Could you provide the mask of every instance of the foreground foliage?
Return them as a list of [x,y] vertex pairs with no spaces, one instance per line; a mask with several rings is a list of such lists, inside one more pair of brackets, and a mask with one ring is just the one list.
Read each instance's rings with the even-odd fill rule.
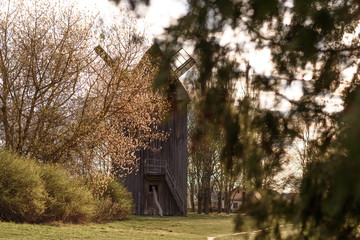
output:
[[[358,120],[360,88],[360,71],[359,24],[360,2],[356,0],[283,0],[252,0],[248,1],[226,0],[187,0],[188,10],[173,26],[167,28],[168,46],[175,47],[180,41],[193,44],[199,75],[195,82],[195,86],[201,94],[203,105],[199,112],[216,126],[224,128],[225,138],[223,150],[224,155],[223,162],[231,169],[237,162],[241,163],[247,176],[255,183],[255,188],[265,188],[257,184],[265,181],[268,173],[272,173],[285,157],[295,158],[286,154],[296,139],[302,141],[311,150],[306,149],[303,161],[303,174],[297,183],[298,197],[295,201],[278,201],[259,191],[259,200],[267,202],[266,212],[260,212],[256,215],[260,226],[268,225],[276,235],[279,221],[284,218],[300,227],[301,231],[291,238],[296,239],[353,239],[359,237],[356,231],[359,227],[359,200],[360,190],[358,186],[359,158],[359,132],[358,125],[354,119]],[[229,92],[228,85],[249,79],[258,93],[257,99],[262,103],[269,100],[270,104],[251,106],[250,110],[260,113],[247,125],[242,125],[227,103]],[[245,62],[253,60],[248,58],[249,48],[257,48],[271,53],[269,71],[263,73],[247,71]],[[258,125],[260,130],[258,141],[249,142],[245,136],[257,129]],[[310,139],[304,139],[305,129],[314,129],[315,135]],[[129,0],[134,8],[139,3],[150,3],[145,0]],[[248,99],[240,97],[238,106],[243,107]],[[250,147],[256,150],[251,154]],[[265,234],[258,238],[266,239]]]
[[0,168],[1,172],[0,177],[0,219],[2,220],[18,222],[32,222],[39,221],[45,210],[45,203],[47,199],[47,193],[41,177],[40,167],[31,160],[26,160],[7,153],[0,153]]
[[95,217],[96,221],[102,222],[105,221],[111,221],[127,219],[132,212],[134,206],[133,205],[131,193],[126,190],[124,186],[115,180],[107,182],[107,186],[104,192],[100,197],[98,201],[99,207],[98,205],[98,210]]
[[89,189],[84,186],[84,184],[77,179],[71,178],[67,172],[58,167],[50,165],[43,165],[41,169],[42,178],[47,194],[45,205],[45,211],[41,220],[45,222],[57,221],[79,223],[90,221],[96,209],[95,208],[94,199]]
[[94,194],[94,189],[79,179],[72,177],[65,171],[58,166],[40,164],[31,159],[20,157],[14,154],[10,154],[5,152],[0,152],[0,220],[6,221],[38,223],[45,222],[60,222],[83,223],[91,221],[102,221],[121,220],[127,218],[132,210],[132,200],[130,195],[121,184],[113,180],[106,183],[106,190],[101,197]]

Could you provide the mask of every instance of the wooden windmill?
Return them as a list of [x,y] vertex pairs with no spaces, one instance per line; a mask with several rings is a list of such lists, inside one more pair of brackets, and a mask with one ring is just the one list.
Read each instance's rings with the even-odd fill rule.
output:
[[[162,126],[164,130],[168,132],[169,136],[166,141],[157,143],[162,149],[158,151],[154,151],[150,149],[143,150],[138,153],[140,157],[140,162],[139,171],[127,175],[124,181],[126,187],[132,194],[135,206],[135,214],[185,215],[186,215],[188,153],[187,152],[187,110],[186,105],[189,103],[190,99],[185,89],[178,78],[192,67],[195,63],[194,59],[182,49],[176,52],[171,63],[167,59],[159,47],[155,42],[146,52],[138,64],[133,71],[144,73],[154,79],[159,77],[166,81],[169,86],[168,91],[168,96],[171,103],[171,109],[166,123]],[[94,49],[110,67],[114,67],[115,63],[107,53],[99,46]]]

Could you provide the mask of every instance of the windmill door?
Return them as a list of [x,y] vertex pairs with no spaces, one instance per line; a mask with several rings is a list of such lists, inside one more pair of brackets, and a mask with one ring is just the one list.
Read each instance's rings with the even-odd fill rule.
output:
[[[145,180],[144,188],[144,201],[145,199],[144,208],[144,214],[153,215],[158,215],[159,213],[159,209],[156,203],[155,196],[161,208],[162,206],[162,195],[163,181],[161,180]],[[155,191],[157,193],[154,193],[154,189]]]

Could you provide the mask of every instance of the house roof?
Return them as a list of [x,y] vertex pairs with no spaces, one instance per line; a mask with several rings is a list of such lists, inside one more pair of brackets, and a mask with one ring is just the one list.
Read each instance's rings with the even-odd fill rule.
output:
[[231,198],[235,200],[233,201],[241,201],[243,196],[243,191],[240,187],[236,187],[235,190],[234,188],[231,194]]

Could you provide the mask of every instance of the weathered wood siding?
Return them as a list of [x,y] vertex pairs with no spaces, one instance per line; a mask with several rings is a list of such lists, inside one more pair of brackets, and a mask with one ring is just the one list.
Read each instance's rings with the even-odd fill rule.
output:
[[[183,204],[186,204],[187,190],[187,168],[188,164],[187,147],[187,117],[186,112],[182,112],[178,107],[173,113],[172,119],[169,121],[168,125],[171,130],[171,134],[168,140],[164,146],[163,152],[168,162],[168,170],[172,177],[175,183],[177,190],[182,197]],[[186,205],[184,209],[186,210]]]
[[182,208],[186,210],[187,186],[187,167],[188,163],[187,148],[187,113],[177,108],[172,111],[164,128],[167,131],[171,134],[166,141],[161,143],[162,149],[158,152],[152,152],[149,150],[140,151],[140,162],[139,171],[128,175],[125,180],[125,185],[129,191],[131,191],[133,196],[136,214],[153,214],[154,212],[149,209],[154,207],[149,205],[152,200],[148,198],[150,194],[152,198],[152,194],[149,190],[149,185],[158,185],[158,190],[159,202],[165,215],[177,215],[181,214],[181,211],[173,196],[165,179],[165,174],[161,171],[156,170],[150,173],[145,171],[146,161],[150,158],[162,159],[165,163],[165,166],[172,178],[181,197],[183,204]]
[[[167,88],[171,90],[168,97],[172,105],[167,121],[163,127],[170,135],[165,142],[154,143],[162,146],[160,151],[143,150],[138,153],[140,157],[140,164],[138,172],[129,174],[124,181],[126,187],[132,193],[134,201],[136,214],[156,214],[158,209],[154,209],[154,203],[152,193],[148,187],[154,184],[157,188],[159,201],[164,215],[173,215],[186,214],[187,184],[187,168],[188,164],[187,141],[187,105],[189,98],[184,88],[171,69],[168,82],[171,85]],[[161,66],[168,65],[158,46],[155,43],[145,54],[135,70],[145,76],[155,78]],[[150,62],[153,66],[148,66]]]

